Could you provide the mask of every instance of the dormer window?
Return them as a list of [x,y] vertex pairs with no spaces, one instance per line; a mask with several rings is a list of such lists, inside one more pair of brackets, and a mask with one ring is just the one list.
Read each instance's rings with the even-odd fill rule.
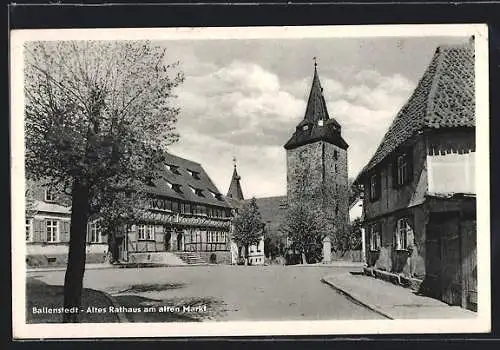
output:
[[44,200],[47,202],[54,202],[55,200],[55,196],[53,192],[49,189],[45,189],[44,196]]
[[182,193],[181,186],[180,184],[176,184],[172,183],[169,181],[165,179],[165,181],[168,185],[170,188],[171,189],[178,193]]
[[193,178],[197,179],[198,180],[200,179],[199,174],[199,172],[188,169],[187,170]]
[[191,189],[193,193],[197,195],[197,196],[204,197],[204,195],[202,189],[197,188],[190,186]]
[[179,168],[179,166],[170,164],[168,165],[167,165],[172,173],[178,175],[180,175]]

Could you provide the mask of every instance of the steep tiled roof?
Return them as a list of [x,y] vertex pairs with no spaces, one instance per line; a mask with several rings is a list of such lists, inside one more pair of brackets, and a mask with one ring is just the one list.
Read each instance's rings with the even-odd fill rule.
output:
[[148,191],[152,194],[196,203],[227,207],[231,207],[226,199],[219,191],[201,165],[198,163],[167,153],[166,156],[166,162],[160,169],[159,178],[152,180],[154,186],[148,187]]
[[372,158],[359,174],[358,179],[392,153],[399,146],[418,132],[428,129],[433,129],[457,127],[475,127],[474,78],[474,55],[472,43],[462,45],[446,46],[438,47],[429,65],[410,98],[397,115],[386,133]]
[[314,74],[311,88],[305,113],[304,119],[297,125],[296,130],[284,147],[286,149],[293,149],[303,145],[319,141],[326,141],[347,150],[348,145],[341,136],[341,126],[334,118],[330,118],[324,97],[316,66],[315,67]]

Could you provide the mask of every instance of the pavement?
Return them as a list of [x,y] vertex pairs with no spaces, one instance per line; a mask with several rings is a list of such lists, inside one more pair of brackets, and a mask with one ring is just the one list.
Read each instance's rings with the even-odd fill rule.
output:
[[391,283],[358,273],[351,273],[348,272],[344,273],[325,276],[321,280],[354,302],[358,303],[386,318],[391,319],[450,319],[471,318],[478,317],[476,313],[457,306],[451,306],[436,299],[419,295],[414,291],[410,289],[395,285]]

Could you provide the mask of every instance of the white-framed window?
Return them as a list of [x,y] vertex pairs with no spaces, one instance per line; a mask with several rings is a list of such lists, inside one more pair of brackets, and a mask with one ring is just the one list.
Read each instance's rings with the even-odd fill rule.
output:
[[54,193],[49,189],[45,189],[44,194],[44,201],[48,202],[52,202],[56,200]]
[[323,126],[324,124],[324,120],[320,119],[319,121],[318,119],[318,124],[319,126]]
[[381,246],[381,238],[380,225],[376,223],[369,226],[370,238],[370,250],[372,251],[376,251],[380,250]]
[[33,220],[31,219],[25,219],[25,232],[26,242],[31,242],[33,238]]
[[304,125],[302,128],[303,131],[305,131],[309,129],[309,126],[308,125]]
[[155,240],[155,230],[154,225],[138,225],[138,240]]
[[398,219],[396,228],[395,237],[395,249],[398,250],[404,250],[408,248],[408,239],[409,235],[412,231],[412,229],[409,223],[409,219],[405,217],[406,218],[402,218]]
[[46,220],[46,238],[47,242],[51,243],[58,242],[59,240],[59,224],[58,220],[51,219],[47,219],[49,220]]
[[99,222],[93,221],[95,222],[90,223],[90,238],[89,236],[90,243],[101,243],[102,241],[102,233],[101,228]]

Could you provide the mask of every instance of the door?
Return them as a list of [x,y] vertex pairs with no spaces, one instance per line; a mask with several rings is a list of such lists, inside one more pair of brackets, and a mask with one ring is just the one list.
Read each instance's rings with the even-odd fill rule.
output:
[[463,284],[462,307],[477,311],[477,256],[476,225],[476,219],[472,220],[468,220],[461,223],[462,251],[462,256]]
[[170,251],[171,249],[171,236],[172,236],[170,231],[168,230],[169,231],[165,231],[164,240],[164,247],[165,251]]
[[462,292],[461,279],[462,279],[461,272],[460,249],[460,238],[457,226],[455,231],[446,233],[442,240],[441,253],[442,259],[441,274],[441,278],[442,300],[451,305],[461,305]]
[[183,239],[183,235],[182,232],[177,234],[177,250],[179,251],[183,251],[184,249]]

